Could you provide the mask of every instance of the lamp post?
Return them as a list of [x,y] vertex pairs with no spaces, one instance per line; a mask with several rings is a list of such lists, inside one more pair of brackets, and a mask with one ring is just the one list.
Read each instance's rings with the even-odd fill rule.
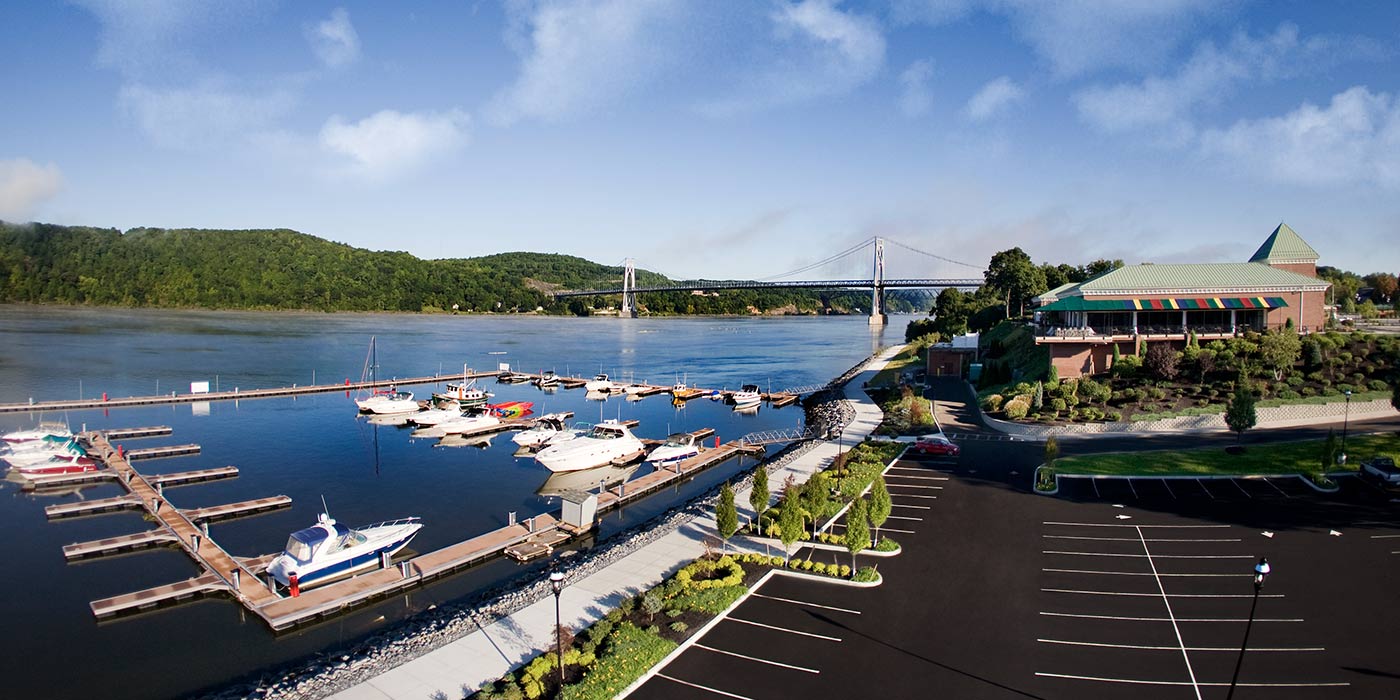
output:
[[1352,394],[1351,389],[1344,392],[1346,398],[1344,414],[1344,427],[1342,439],[1341,452],[1338,458],[1338,464],[1345,465],[1347,458],[1346,449],[1346,445],[1349,423],[1349,405]]
[[564,685],[564,668],[562,660],[562,625],[560,611],[560,599],[563,587],[564,575],[560,572],[556,571],[551,573],[549,578],[556,605],[556,646],[559,681],[561,693]]
[[1244,637],[1226,700],[1231,700],[1235,690],[1248,641],[1260,593],[1271,570],[1267,558],[1262,557],[1254,567],[1254,575],[1253,579],[1254,593],[1249,616]]

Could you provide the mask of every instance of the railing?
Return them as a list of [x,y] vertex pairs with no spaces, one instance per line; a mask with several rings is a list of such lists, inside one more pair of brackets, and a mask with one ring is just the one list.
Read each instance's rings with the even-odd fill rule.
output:
[[736,441],[740,443],[751,445],[760,445],[784,442],[794,442],[800,440],[812,439],[818,437],[809,427],[780,430],[761,431],[745,435]]
[[1226,325],[1201,325],[1182,327],[1178,325],[1141,325],[1135,328],[1130,326],[1042,327],[1036,329],[1036,336],[1044,338],[1081,339],[1093,339],[1127,336],[1184,336],[1191,332],[1201,335],[1215,335],[1230,336],[1250,331],[1263,332],[1263,326],[1255,324],[1238,324],[1233,327]]

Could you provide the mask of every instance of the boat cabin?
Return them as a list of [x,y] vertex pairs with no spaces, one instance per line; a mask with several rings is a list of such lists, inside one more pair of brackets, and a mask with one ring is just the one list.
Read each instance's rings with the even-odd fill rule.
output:
[[323,517],[317,525],[295,532],[290,535],[285,548],[285,553],[302,563],[309,563],[318,555],[325,555],[365,543],[367,539],[364,535],[331,519]]

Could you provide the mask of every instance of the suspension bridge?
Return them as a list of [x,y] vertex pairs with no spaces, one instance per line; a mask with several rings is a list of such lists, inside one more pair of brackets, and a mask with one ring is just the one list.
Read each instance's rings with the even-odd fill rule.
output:
[[[630,258],[625,261],[621,287],[604,289],[559,291],[552,293],[555,299],[590,296],[621,295],[620,315],[635,318],[638,308],[636,296],[643,293],[713,291],[757,289],[871,289],[870,325],[883,325],[886,321],[885,291],[891,289],[938,290],[949,288],[972,290],[984,283],[984,277],[966,278],[887,278],[885,272],[885,247],[887,243],[907,251],[954,265],[981,271],[981,267],[917,249],[890,239],[874,237],[830,257],[795,270],[762,280],[691,280],[656,286],[636,286],[635,261]],[[867,248],[873,248],[872,273],[870,279],[791,280],[782,278],[800,275],[851,257]]]

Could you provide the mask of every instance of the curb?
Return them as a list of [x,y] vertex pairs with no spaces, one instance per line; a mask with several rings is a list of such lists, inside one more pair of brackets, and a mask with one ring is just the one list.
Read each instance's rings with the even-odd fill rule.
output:
[[772,573],[780,575],[838,585],[860,588],[872,588],[883,584],[883,576],[878,574],[879,578],[871,582],[858,582],[821,575],[812,574],[784,569],[773,569]]
[[[809,547],[826,551],[843,552],[849,552],[844,546],[812,541],[800,541],[793,544],[802,547]],[[780,550],[784,550],[782,541],[762,536],[745,535],[745,539],[749,542],[758,545],[766,545],[774,547]],[[882,552],[869,548],[861,550],[857,555],[864,556],[887,557],[896,556],[902,552],[902,547],[892,552]]]

